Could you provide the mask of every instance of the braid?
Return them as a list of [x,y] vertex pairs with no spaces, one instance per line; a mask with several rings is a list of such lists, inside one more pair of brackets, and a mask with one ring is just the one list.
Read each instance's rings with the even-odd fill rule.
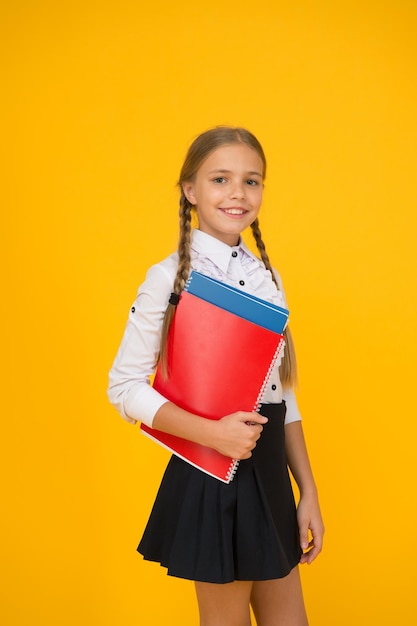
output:
[[191,262],[190,255],[191,233],[191,212],[192,206],[182,191],[180,199],[180,209],[179,213],[180,219],[180,235],[178,247],[178,258],[179,256],[177,272],[174,283],[174,293],[179,295],[184,288],[190,272],[190,266]]
[[272,279],[278,290],[279,286],[271,265],[268,254],[267,254],[265,245],[262,239],[261,231],[259,225],[259,221],[257,217],[251,225],[252,232],[255,239],[256,245],[266,269],[270,271],[272,276]]
[[[191,214],[192,206],[185,196],[181,191],[179,217],[180,215],[180,234],[178,246],[178,265],[173,287],[173,293],[179,296],[184,288],[190,272],[191,260],[190,254],[191,234]],[[168,332],[176,310],[176,305],[170,302],[165,312],[162,329],[159,359],[162,369],[162,373],[165,378],[168,374],[167,359],[167,351],[166,353]]]
[[[295,349],[291,333],[288,325],[284,332],[285,342],[286,343],[283,358],[280,367],[280,376],[282,384],[284,388],[293,387],[297,384],[297,369]],[[273,280],[278,290],[280,289],[277,278],[270,262],[262,237],[258,218],[251,224],[252,232],[260,255],[266,269],[270,271]]]

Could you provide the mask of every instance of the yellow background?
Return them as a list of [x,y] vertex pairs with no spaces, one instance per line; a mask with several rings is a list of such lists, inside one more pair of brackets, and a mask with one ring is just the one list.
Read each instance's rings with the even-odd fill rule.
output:
[[289,300],[300,365],[299,400],[327,528],[325,551],[316,563],[302,572],[311,626],[415,625],[416,432],[416,254],[417,6],[414,0],[320,0],[199,3],[194,0],[140,2],[15,0],[1,4],[3,158],[2,170],[3,294],[2,454],[0,620],[6,626],[95,624],[105,626],[148,624],[196,625],[197,616],[192,583],[168,578],[158,565],[143,562],[135,551],[168,455],[119,418],[106,399],[107,374],[120,341],[129,308],[148,266],[173,251],[177,238],[177,176],[188,144],[202,130],[220,123],[248,126],[262,141],[270,163],[261,222],[269,253],[282,275]]

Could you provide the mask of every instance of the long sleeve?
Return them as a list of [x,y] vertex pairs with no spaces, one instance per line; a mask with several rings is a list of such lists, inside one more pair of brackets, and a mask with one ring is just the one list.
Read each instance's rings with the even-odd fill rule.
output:
[[[170,293],[172,289],[173,279],[170,264],[152,266],[147,274],[145,282],[141,286],[131,309],[122,341],[109,375],[108,398],[124,419],[131,423],[142,421],[151,427],[154,416],[158,410],[167,400],[150,385],[150,378],[154,372],[159,352],[162,324]],[[176,262],[173,258],[172,263],[175,272]]]

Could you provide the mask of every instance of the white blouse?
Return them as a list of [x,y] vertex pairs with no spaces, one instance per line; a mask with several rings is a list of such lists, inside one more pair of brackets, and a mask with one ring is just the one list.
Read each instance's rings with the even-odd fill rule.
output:
[[[150,379],[155,370],[159,351],[161,332],[164,314],[172,291],[178,263],[178,254],[174,253],[161,262],[150,268],[131,308],[124,335],[109,376],[108,394],[110,401],[127,421],[134,424],[140,420],[151,427],[154,416],[167,399],[151,386]],[[236,246],[232,247],[195,228],[192,233],[191,256],[191,267],[195,270],[283,307],[287,306],[279,275],[276,274],[280,287],[279,292],[271,279],[271,274],[242,241]],[[285,399],[287,406],[286,423],[301,420],[294,392],[290,390],[283,391],[279,377],[278,370],[280,359],[278,359],[262,398],[262,403],[278,403]]]

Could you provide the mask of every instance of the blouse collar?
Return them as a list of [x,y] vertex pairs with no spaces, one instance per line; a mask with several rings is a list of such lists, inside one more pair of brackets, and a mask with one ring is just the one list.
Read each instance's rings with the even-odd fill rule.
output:
[[193,229],[192,234],[191,248],[200,255],[207,257],[221,269],[225,273],[227,272],[232,254],[236,252],[250,257],[263,267],[263,265],[259,258],[251,252],[241,238],[237,246],[231,246],[204,232],[198,229]]

